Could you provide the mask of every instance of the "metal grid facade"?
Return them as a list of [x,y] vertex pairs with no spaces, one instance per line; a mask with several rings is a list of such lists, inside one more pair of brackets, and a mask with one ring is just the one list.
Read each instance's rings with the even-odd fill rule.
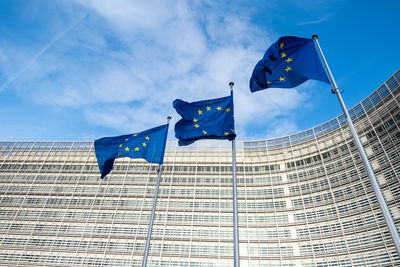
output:
[[[240,260],[241,266],[400,266],[400,260],[396,253],[363,166],[343,116],[309,130],[289,136],[268,140],[237,142],[237,159]],[[100,180],[92,142],[0,142],[0,265],[22,266],[27,265],[68,266],[90,265],[103,266],[141,266],[157,175],[157,165],[125,158],[117,160],[113,170],[104,180]],[[230,143],[225,141],[202,141],[188,147],[178,147],[176,142],[168,142],[149,255],[148,266],[233,266],[232,184]],[[396,224],[400,228],[400,70],[350,112]]]

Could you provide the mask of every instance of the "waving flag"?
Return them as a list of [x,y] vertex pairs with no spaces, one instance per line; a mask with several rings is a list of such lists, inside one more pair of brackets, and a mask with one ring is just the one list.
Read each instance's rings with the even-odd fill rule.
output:
[[173,102],[173,106],[182,117],[182,119],[177,122],[175,126],[175,135],[179,140],[179,145],[181,146],[188,145],[198,140],[205,139],[222,139],[233,140],[236,136],[234,128],[233,101],[233,96],[231,91],[231,95],[226,97],[195,102],[190,103],[177,99]]
[[250,91],[253,92],[269,88],[292,88],[297,86],[309,79],[313,79],[325,82],[331,84],[318,56],[313,39],[308,39],[290,36],[281,37],[281,38],[269,47],[264,56],[256,65],[253,71],[250,81]]
[[106,137],[96,140],[94,144],[95,146],[95,151],[100,171],[101,171],[101,178],[103,178],[112,170],[115,159],[123,157],[138,158],[142,158],[149,162],[162,164],[163,162],[165,147],[168,131],[168,124],[166,124],[138,133],[113,137]]

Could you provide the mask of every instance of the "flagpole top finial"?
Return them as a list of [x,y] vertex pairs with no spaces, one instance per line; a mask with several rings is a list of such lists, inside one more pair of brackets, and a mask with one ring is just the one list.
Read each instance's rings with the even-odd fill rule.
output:
[[232,91],[233,90],[234,82],[229,82],[230,90]]
[[318,35],[316,34],[315,33],[312,37],[312,39],[318,39]]

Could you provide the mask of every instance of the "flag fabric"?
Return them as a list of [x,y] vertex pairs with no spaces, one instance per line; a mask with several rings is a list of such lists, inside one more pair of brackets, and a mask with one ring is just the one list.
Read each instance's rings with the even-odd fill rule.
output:
[[181,146],[188,145],[198,140],[205,139],[222,139],[233,140],[236,136],[234,128],[233,96],[232,91],[230,96],[214,99],[199,101],[190,103],[177,99],[173,102],[173,106],[182,117],[182,119],[177,122],[175,126],[175,135],[179,140],[179,145]]
[[269,47],[264,56],[256,65],[253,71],[250,81],[250,91],[253,92],[269,88],[292,88],[297,86],[309,79],[313,79],[325,82],[331,84],[318,56],[313,39],[308,39],[290,36],[280,37],[274,44]]
[[106,137],[96,140],[94,144],[95,146],[95,152],[101,174],[101,178],[103,178],[112,170],[115,159],[123,157],[138,158],[142,158],[149,162],[162,164],[163,162],[165,147],[168,131],[168,124],[166,124],[138,133],[113,137]]

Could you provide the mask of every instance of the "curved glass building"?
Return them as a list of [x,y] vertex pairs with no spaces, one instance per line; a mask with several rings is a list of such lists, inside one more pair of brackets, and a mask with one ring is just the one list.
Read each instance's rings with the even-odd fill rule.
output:
[[[237,142],[238,206],[239,210],[240,266],[247,266],[400,266],[400,261],[343,115],[306,131],[275,139]],[[16,266],[35,265],[58,266],[141,266],[157,175],[157,165],[126,158],[118,159],[112,172],[103,180],[99,180],[99,172],[93,149],[93,142],[0,142],[0,265]],[[176,142],[168,142],[148,262],[148,266],[233,266],[232,179],[231,143],[225,141],[202,141],[188,147],[178,147]],[[400,229],[400,70],[349,112],[352,117],[398,229]]]

